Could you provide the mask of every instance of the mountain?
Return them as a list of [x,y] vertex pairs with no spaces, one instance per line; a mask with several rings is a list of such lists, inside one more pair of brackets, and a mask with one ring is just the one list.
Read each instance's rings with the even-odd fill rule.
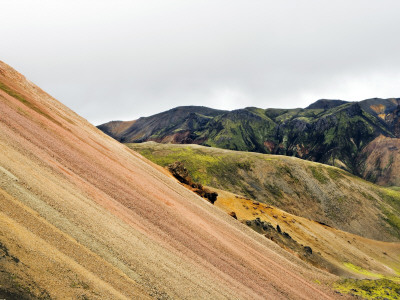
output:
[[360,169],[362,176],[367,179],[382,185],[391,185],[400,186],[400,139],[380,136],[366,146],[362,151],[360,155],[360,159],[363,163]]
[[266,298],[315,299],[343,298],[327,285],[339,278],[309,265],[249,228],[180,185],[161,168],[104,134],[85,120],[40,89],[4,63],[0,63],[0,298],[13,299],[260,299]]
[[253,200],[280,208],[288,213],[313,220],[348,232],[372,239],[388,241],[400,241],[400,192],[373,184],[335,167],[291,157],[227,150],[216,148],[193,145],[160,144],[151,142],[126,145],[161,166],[167,166],[176,161],[180,161],[185,165],[193,180],[208,186],[240,195]]
[[[349,102],[338,100],[319,100],[305,109],[263,109],[252,107],[231,111],[220,111],[210,110],[214,113],[203,114],[205,107],[180,107],[146,118],[141,118],[129,126],[126,122],[118,122],[119,126],[123,126],[124,130],[114,133],[111,129],[114,123],[102,124],[99,128],[114,138],[122,142],[136,142],[153,141],[167,143],[187,144],[191,143],[233,150],[246,151],[293,156],[339,167],[358,175],[364,175],[366,169],[370,169],[368,157],[371,153],[367,151],[362,152],[368,144],[381,136],[392,138],[400,138],[400,99],[379,99],[375,98],[357,102]],[[391,177],[384,180],[387,185],[400,185],[398,178]],[[365,177],[380,183],[384,181],[378,177]]]
[[[188,133],[191,131],[202,130],[207,123],[214,117],[221,115],[227,111],[217,110],[205,107],[197,106],[185,106],[175,108],[165,112],[160,113],[150,117],[140,118],[136,121],[125,122],[121,121],[113,121],[97,126],[100,130],[113,137],[119,137],[120,142],[133,141],[143,141],[155,139],[160,142],[164,142],[191,143],[195,137]],[[170,134],[175,132],[178,134]]]
[[319,100],[318,100],[307,107],[305,108],[308,109],[321,109],[325,110],[329,109],[348,103],[348,101],[338,100],[321,99]]

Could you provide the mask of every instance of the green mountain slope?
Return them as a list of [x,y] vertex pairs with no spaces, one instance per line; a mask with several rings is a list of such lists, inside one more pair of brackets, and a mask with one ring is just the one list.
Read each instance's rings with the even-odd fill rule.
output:
[[[349,102],[338,100],[319,100],[305,109],[263,109],[252,107],[231,111],[222,111],[201,107],[180,107],[146,118],[141,118],[135,122],[129,124],[121,121],[103,124],[98,128],[121,142],[135,142],[154,141],[163,143],[196,144],[234,150],[287,155],[328,164],[339,167],[358,175],[364,175],[364,169],[371,169],[366,165],[368,158],[362,151],[369,143],[380,136],[395,138],[400,137],[400,99],[379,99],[375,98],[357,102]],[[368,176],[369,179],[381,183],[380,177]],[[116,124],[124,130],[115,130]],[[389,179],[386,184],[395,184]]]
[[211,119],[226,112],[227,111],[217,110],[205,107],[197,106],[185,106],[176,108],[149,117],[141,118],[134,122],[112,121],[98,126],[102,131],[122,142],[141,142],[149,140],[153,140],[161,142],[191,143],[198,136],[191,133],[192,131],[203,130]]
[[400,192],[375,185],[338,168],[290,157],[247,152],[231,151],[222,149],[192,145],[159,144],[152,142],[136,144],[126,144],[132,149],[139,152],[147,158],[160,165],[165,166],[176,161],[182,161],[195,181],[209,186],[228,191],[248,197],[258,201],[276,206],[292,214],[308,218],[359,235],[377,240],[396,241],[400,240]]

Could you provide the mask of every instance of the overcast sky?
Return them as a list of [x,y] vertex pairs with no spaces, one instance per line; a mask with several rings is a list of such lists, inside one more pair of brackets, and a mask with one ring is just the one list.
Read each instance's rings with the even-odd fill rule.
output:
[[320,98],[354,100],[376,97],[400,97],[400,1],[373,0],[317,1],[198,0],[88,1],[38,1],[0,0],[0,59],[12,66],[59,100],[96,125],[111,120],[130,120],[160,112],[180,105],[201,105],[228,110],[247,106],[292,108],[306,106]]

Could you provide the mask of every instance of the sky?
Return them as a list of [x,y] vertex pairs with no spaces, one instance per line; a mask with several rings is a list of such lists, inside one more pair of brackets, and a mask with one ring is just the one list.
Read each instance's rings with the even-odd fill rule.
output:
[[196,0],[90,1],[0,0],[0,59],[13,67],[57,99],[96,125],[112,120],[132,120],[184,105],[199,105],[229,110],[252,106],[264,108],[286,108],[305,107],[319,99],[338,99],[356,101],[376,97],[387,98],[400,96],[400,1],[378,0],[328,0],[273,0]]

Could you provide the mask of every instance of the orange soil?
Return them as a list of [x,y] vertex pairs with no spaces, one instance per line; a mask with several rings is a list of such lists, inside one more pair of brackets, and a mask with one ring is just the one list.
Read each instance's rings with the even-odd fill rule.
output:
[[365,238],[327,226],[311,220],[293,215],[272,206],[252,201],[225,191],[209,188],[219,193],[215,206],[219,207],[228,213],[235,212],[238,220],[253,220],[256,218],[271,223],[275,228],[278,224],[282,231],[288,233],[296,241],[305,246],[310,246],[315,252],[319,252],[323,258],[335,265],[337,274],[361,278],[366,278],[367,276],[357,273],[353,270],[345,268],[345,263],[351,263],[373,273],[384,274],[387,276],[398,276],[396,271],[400,270],[400,243],[394,243],[377,241]]
[[107,136],[86,121],[41,90],[5,64],[0,62],[0,82],[19,94],[13,97],[0,89],[0,241],[19,262],[0,261],[0,269],[12,275],[19,285],[29,285],[31,293],[37,296],[44,289],[53,298],[69,298],[88,297],[96,299],[170,298],[189,299],[253,299],[278,298],[301,299],[332,299],[337,295],[325,287],[312,282],[317,279],[326,283],[337,278],[306,264],[227,215],[180,185],[141,156]]

